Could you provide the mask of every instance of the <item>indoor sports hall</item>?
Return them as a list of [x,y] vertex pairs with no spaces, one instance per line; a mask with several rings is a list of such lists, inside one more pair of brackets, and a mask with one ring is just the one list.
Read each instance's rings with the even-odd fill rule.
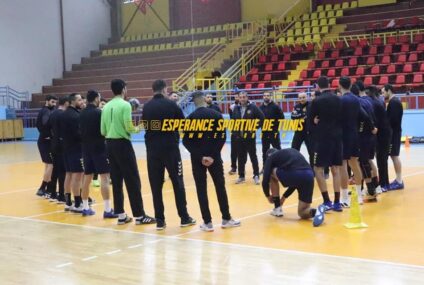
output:
[[[0,5],[0,33],[3,39],[0,51],[0,284],[367,284],[424,284],[424,216],[419,209],[424,203],[424,80],[424,0],[70,0],[1,0]],[[157,95],[155,84],[159,78],[166,86],[162,100],[175,107],[187,118],[204,106],[226,120],[238,119],[234,113],[251,114],[239,97],[246,96],[249,103],[262,113],[267,95],[287,120],[294,120],[303,93],[311,108],[326,91],[340,98],[355,93],[354,86],[366,97],[375,91],[390,126],[399,125],[398,154],[393,153],[394,127],[391,132],[391,147],[386,154],[389,184],[382,183],[381,142],[378,138],[383,126],[375,114],[367,116],[376,132],[376,144],[372,149],[380,183],[373,194],[368,191],[373,182],[366,181],[366,167],[361,164],[362,183],[349,174],[349,206],[336,211],[335,172],[325,172],[325,182],[333,205],[322,213],[323,222],[316,226],[314,215],[302,220],[297,212],[302,201],[300,188],[279,205],[281,215],[276,216],[273,201],[264,196],[265,162],[275,154],[266,155],[261,129],[255,130],[256,137],[252,139],[260,174],[256,173],[250,150],[242,162],[241,145],[233,143],[235,131],[227,130],[220,153],[232,226],[225,228],[220,195],[215,189],[216,180],[207,175],[207,197],[213,225],[210,231],[203,213],[193,151],[188,148],[182,131],[173,153],[179,153],[178,177],[182,178],[188,214],[195,220],[183,224],[172,167],[159,173],[166,223],[160,215],[152,181],[157,173],[152,173],[152,147],[146,148],[150,130],[144,125],[150,104]],[[58,187],[50,181],[55,174],[54,125],[48,117],[63,105],[76,109],[81,122],[75,126],[79,138],[92,135],[83,130],[83,113],[92,106],[99,114],[98,130],[109,153],[110,175],[103,184],[104,172],[95,170],[99,178],[87,183],[87,160],[81,155],[81,174],[78,192],[67,192],[66,182],[57,177]],[[112,104],[121,94],[130,111],[132,129],[125,124],[126,145],[132,146],[135,166],[127,159],[125,146],[115,150],[124,165],[115,166],[109,146],[111,133],[103,124]],[[144,214],[139,221],[133,210],[130,178],[123,174],[123,205],[129,219],[119,225],[123,213],[116,211],[117,168],[139,176]],[[283,127],[277,131],[282,150],[293,148],[298,130]],[[326,201],[316,175],[310,205],[319,214]],[[298,151],[315,174],[318,168],[305,138]],[[390,117],[390,102],[396,99],[401,107],[401,120]],[[44,139],[51,140],[45,159],[40,142],[45,126],[52,126]],[[72,131],[61,119],[59,141],[64,144]],[[307,105],[301,105],[306,115],[301,118],[315,125],[323,124],[323,115],[310,120]],[[111,208],[104,200],[104,186],[109,189]],[[116,78],[124,85],[118,94],[113,82]],[[65,153],[66,175],[80,171],[72,171]],[[325,153],[332,155],[338,150],[328,145]],[[286,189],[276,170],[275,178],[280,180],[280,192]],[[158,147],[168,160],[168,147]],[[84,184],[89,188],[89,199],[84,198]],[[240,174],[240,162],[245,164],[246,173]],[[70,195],[60,199],[61,188]],[[107,206],[114,216],[105,218]],[[358,119],[356,132],[363,132]],[[314,139],[318,140],[321,130],[315,131]],[[348,78],[349,91],[342,87]],[[337,110],[329,109],[330,115],[336,116]],[[153,116],[163,109],[154,107]],[[100,99],[106,99],[102,111]]]

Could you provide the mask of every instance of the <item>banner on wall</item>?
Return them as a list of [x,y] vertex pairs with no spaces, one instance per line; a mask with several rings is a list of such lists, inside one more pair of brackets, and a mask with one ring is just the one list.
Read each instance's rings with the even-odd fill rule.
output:
[[[153,0],[134,0],[135,5],[138,6],[140,11],[145,15],[147,11],[147,5],[151,6],[154,1],[155,0]],[[141,2],[141,6],[140,4]]]

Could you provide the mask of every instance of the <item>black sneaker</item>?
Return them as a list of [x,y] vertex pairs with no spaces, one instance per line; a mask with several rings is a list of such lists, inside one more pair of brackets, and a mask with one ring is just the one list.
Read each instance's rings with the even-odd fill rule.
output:
[[159,230],[164,230],[166,228],[166,224],[164,220],[157,219],[156,222],[156,230],[161,231]]
[[58,197],[57,192],[54,192],[50,195],[49,200],[51,202],[57,202]]
[[38,192],[37,190],[36,195],[40,197],[44,197],[46,193],[47,192],[43,189],[38,189]]
[[181,219],[181,223],[180,226],[182,227],[186,227],[191,226],[196,224],[196,220],[190,217],[185,218]]
[[133,219],[127,215],[126,214],[125,218],[121,219],[118,218],[117,223],[118,225],[122,225],[132,222]]
[[147,215],[145,215],[143,216],[135,219],[135,224],[137,225],[141,225],[152,224],[156,223],[156,219]]
[[58,195],[57,202],[55,203],[60,204],[65,204],[66,202],[65,196]]

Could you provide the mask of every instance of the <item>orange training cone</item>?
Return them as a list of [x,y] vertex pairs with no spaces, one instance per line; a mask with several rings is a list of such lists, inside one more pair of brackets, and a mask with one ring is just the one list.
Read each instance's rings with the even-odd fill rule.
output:
[[406,135],[405,139],[405,143],[404,144],[405,148],[409,148],[410,147],[410,143],[408,135]]
[[345,227],[349,229],[366,228],[369,226],[363,222],[361,212],[358,201],[358,196],[357,191],[353,190],[352,192],[351,190],[351,200],[350,213],[349,222],[344,225]]

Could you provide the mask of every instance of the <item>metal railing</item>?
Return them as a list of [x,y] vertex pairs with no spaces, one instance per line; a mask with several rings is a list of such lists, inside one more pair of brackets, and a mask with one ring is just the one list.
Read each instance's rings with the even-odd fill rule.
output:
[[0,87],[0,105],[5,106],[9,108],[24,108],[23,103],[26,102],[31,101],[31,96],[29,92],[28,91],[24,92],[19,92],[8,86],[2,86],[4,87]]

